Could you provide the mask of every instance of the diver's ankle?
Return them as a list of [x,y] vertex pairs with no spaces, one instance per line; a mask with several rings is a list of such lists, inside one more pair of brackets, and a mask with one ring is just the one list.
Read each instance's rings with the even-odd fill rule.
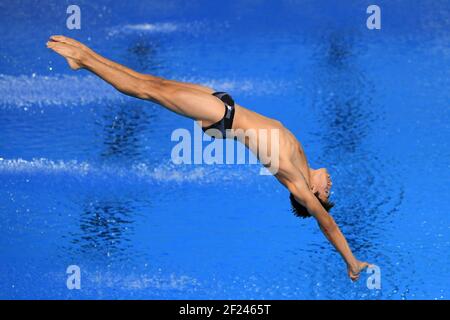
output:
[[86,69],[95,58],[90,54],[89,53],[84,51],[82,49],[79,57],[78,62],[81,68]]

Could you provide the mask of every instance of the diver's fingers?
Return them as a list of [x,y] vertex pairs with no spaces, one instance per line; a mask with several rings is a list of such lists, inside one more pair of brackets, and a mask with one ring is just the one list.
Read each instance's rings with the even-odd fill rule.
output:
[[359,277],[359,273],[358,275],[351,275],[350,277],[352,282],[353,281],[354,282],[358,280],[360,276]]

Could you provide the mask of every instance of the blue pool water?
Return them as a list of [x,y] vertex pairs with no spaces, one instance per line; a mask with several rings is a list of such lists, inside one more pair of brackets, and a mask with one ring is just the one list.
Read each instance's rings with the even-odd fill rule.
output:
[[[257,1],[239,0],[220,5],[215,1],[77,1],[82,13],[81,30],[68,30],[65,23],[68,1],[30,1],[0,2],[0,298],[137,299],[448,299],[450,294],[450,219],[448,214],[450,187],[450,4],[446,1],[376,1],[382,11],[382,30],[366,29],[368,1]],[[72,72],[61,58],[44,47],[49,34],[65,34],[88,44],[100,53],[140,71],[173,79],[202,83],[230,93],[239,104],[282,121],[302,142],[312,167],[328,167],[333,179],[333,214],[358,258],[377,264],[381,269],[381,290],[366,287],[366,274],[355,284],[346,277],[345,266],[311,219],[299,220],[290,211],[287,191],[272,177],[259,175],[259,165],[174,165],[169,158],[174,144],[169,137],[175,128],[194,130],[192,121],[177,116],[151,103],[129,98],[118,93],[86,71]],[[66,268],[72,264],[81,268],[81,290],[68,290]]]

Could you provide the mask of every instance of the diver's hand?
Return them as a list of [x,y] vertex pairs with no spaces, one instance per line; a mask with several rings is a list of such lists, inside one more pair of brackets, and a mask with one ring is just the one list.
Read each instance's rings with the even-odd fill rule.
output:
[[371,266],[370,264],[366,262],[362,262],[357,260],[355,265],[348,265],[347,268],[348,275],[352,281],[356,281],[359,279],[361,271],[365,269],[366,268]]

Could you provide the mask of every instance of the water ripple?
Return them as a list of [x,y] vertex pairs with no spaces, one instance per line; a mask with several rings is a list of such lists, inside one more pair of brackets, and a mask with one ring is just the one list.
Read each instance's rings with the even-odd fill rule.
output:
[[171,162],[154,166],[144,163],[138,163],[134,164],[129,167],[123,167],[111,165],[98,165],[87,162],[72,160],[50,160],[45,158],[28,160],[20,159],[4,159],[0,158],[0,173],[18,174],[16,173],[35,174],[58,175],[62,174],[80,177],[90,177],[94,176],[105,179],[110,178],[119,178],[125,180],[142,180],[152,182],[171,182],[182,183],[186,182],[203,183],[213,183],[219,181],[224,182],[241,181],[239,182],[247,181],[252,177],[257,177],[260,167],[256,165],[213,165],[209,166],[185,165],[176,165]]
[[[129,98],[121,94],[106,83],[93,75],[83,76],[56,75],[54,76],[27,75],[15,76],[0,74],[0,95],[2,99],[1,105],[5,107],[24,107],[54,105],[79,106],[95,103],[117,101],[124,101]],[[192,82],[207,86],[223,91],[229,91],[233,93],[250,93],[254,95],[281,94],[294,85],[286,81],[280,80],[254,79],[248,78],[231,79],[223,78],[219,79],[185,76],[175,77],[177,81]]]

